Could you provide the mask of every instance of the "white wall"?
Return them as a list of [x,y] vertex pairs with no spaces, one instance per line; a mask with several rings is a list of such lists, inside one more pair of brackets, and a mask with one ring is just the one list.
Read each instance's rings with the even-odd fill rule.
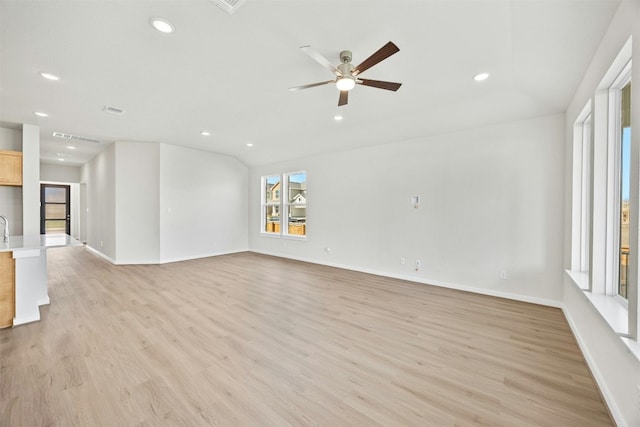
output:
[[81,180],[87,187],[87,245],[113,262],[116,256],[115,249],[116,224],[115,219],[115,143],[105,150],[83,166]]
[[[22,235],[22,191],[21,187],[9,186],[0,186],[0,214],[8,219],[9,223],[9,235]],[[0,233],[2,230],[3,224],[0,228]]]
[[[22,215],[22,188],[13,186],[0,186],[0,215],[5,216],[9,221],[9,235],[22,235],[22,224],[23,220]],[[0,150],[22,151],[22,130],[0,127]]]
[[40,163],[40,181],[63,183],[80,183],[81,177],[81,167],[55,164]]
[[163,144],[145,143],[117,142],[82,168],[82,185],[86,184],[87,202],[87,244],[115,264],[162,263],[247,250],[248,196],[248,168],[234,158],[217,154]]
[[22,231],[23,235],[40,235],[40,136],[39,134],[40,130],[38,126],[23,124],[22,135],[23,171],[22,199],[23,205],[23,209],[22,214],[23,218]]
[[157,263],[160,258],[159,195],[159,170],[160,144],[146,143],[115,142],[115,172],[116,260],[117,264],[134,264]]
[[[563,301],[566,314],[597,381],[619,425],[640,426],[640,410],[638,406],[638,387],[640,383],[640,362],[630,351],[570,279],[566,276],[563,282]],[[637,108],[640,104],[640,69],[638,62],[640,54],[640,1],[624,1],[621,5],[609,28],[580,85],[566,112],[565,146],[566,154],[565,181],[565,194],[564,268],[571,269],[571,235],[572,165],[573,125],[581,111],[594,94],[600,82],[629,37],[633,37],[633,57],[635,58],[632,79],[632,109],[632,146],[636,154],[640,145],[640,118]],[[631,203],[637,205],[637,193],[632,190]],[[638,218],[638,213],[631,211],[632,218]]]
[[0,150],[22,151],[22,134],[21,130],[15,129],[10,128],[0,127]]
[[[250,191],[250,250],[420,281],[557,305],[561,297],[562,265],[562,232],[563,116],[557,115],[432,137],[252,168]],[[260,176],[306,169],[308,181],[308,234],[306,242],[260,236]],[[409,202],[414,195],[421,196],[422,206],[415,210]],[[499,280],[499,270],[507,270],[508,280]],[[417,273],[414,266],[415,259],[420,259],[422,267]],[[401,266],[400,257],[406,258],[406,264]]]
[[160,147],[160,256],[162,262],[167,262],[248,250],[248,168],[234,158],[217,154],[163,144]]

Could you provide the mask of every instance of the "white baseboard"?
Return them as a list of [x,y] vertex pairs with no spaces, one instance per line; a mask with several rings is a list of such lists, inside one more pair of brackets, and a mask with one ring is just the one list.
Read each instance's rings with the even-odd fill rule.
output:
[[249,249],[242,249],[238,250],[219,252],[215,252],[195,255],[183,257],[167,258],[161,259],[160,264],[164,264],[169,263],[185,261],[217,256],[228,255],[238,253],[247,252]]
[[38,306],[47,305],[51,304],[50,303],[50,299],[48,295],[46,297],[38,300],[37,302]]
[[468,292],[513,300],[558,308],[562,308],[562,304],[560,301],[511,293],[489,289],[485,289],[476,287],[429,279],[403,275],[376,270],[356,267],[330,262],[321,262],[316,259],[308,259],[301,257],[280,255],[261,251],[251,250],[251,252],[305,262],[359,272],[418,283]]
[[22,317],[20,318],[14,317],[13,322],[13,326],[16,326],[25,324],[39,321],[40,319],[40,315],[38,311],[38,314],[30,317]]
[[232,254],[237,253],[246,252],[249,250],[245,249],[221,252],[214,252],[189,256],[163,259],[157,261],[151,260],[131,260],[117,261],[111,258],[94,248],[88,245],[84,245],[88,250],[94,254],[106,260],[114,265],[157,265],[169,263],[185,261],[198,259]]
[[116,265],[115,260],[114,260],[98,250],[88,245],[85,245],[86,249],[87,249],[92,253],[104,259],[112,264]]

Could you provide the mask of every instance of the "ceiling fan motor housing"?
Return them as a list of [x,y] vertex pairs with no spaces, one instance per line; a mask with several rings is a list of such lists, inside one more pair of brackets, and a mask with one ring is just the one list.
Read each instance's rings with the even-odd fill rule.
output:
[[340,53],[340,59],[342,63],[350,63],[352,60],[352,53],[351,51],[345,50]]
[[337,69],[340,73],[342,77],[352,77],[352,72],[354,68],[354,66],[350,63],[345,63],[338,65]]

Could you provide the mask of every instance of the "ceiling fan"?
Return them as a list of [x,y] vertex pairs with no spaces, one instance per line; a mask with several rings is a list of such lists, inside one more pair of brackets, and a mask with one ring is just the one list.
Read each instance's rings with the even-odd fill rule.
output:
[[334,83],[340,91],[338,106],[346,105],[348,102],[348,92],[355,87],[356,84],[394,91],[398,91],[402,83],[398,83],[358,78],[360,74],[396,53],[400,50],[394,43],[390,41],[381,48],[366,59],[362,63],[355,67],[351,64],[352,58],[352,52],[344,50],[340,54],[340,59],[342,63],[336,67],[327,59],[308,45],[300,47],[304,52],[321,65],[336,75],[336,79],[289,88],[290,90],[295,91],[306,89],[313,87]]

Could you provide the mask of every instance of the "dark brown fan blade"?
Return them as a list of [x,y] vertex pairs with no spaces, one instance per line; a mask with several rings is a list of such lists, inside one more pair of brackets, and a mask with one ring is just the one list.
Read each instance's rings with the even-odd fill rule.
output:
[[335,80],[330,80],[322,82],[321,82],[304,85],[295,87],[288,88],[290,89],[288,90],[295,91],[306,89],[313,87],[324,85],[335,82]]
[[338,106],[346,105],[348,102],[348,91],[344,90],[346,91],[340,91]]
[[398,90],[402,84],[400,83],[381,81],[365,79],[358,79],[357,82],[365,86],[368,86],[383,89],[394,91]]
[[352,75],[355,76],[363,72],[377,64],[392,55],[398,52],[399,48],[391,41],[385,45],[369,57],[359,65],[353,70]]

